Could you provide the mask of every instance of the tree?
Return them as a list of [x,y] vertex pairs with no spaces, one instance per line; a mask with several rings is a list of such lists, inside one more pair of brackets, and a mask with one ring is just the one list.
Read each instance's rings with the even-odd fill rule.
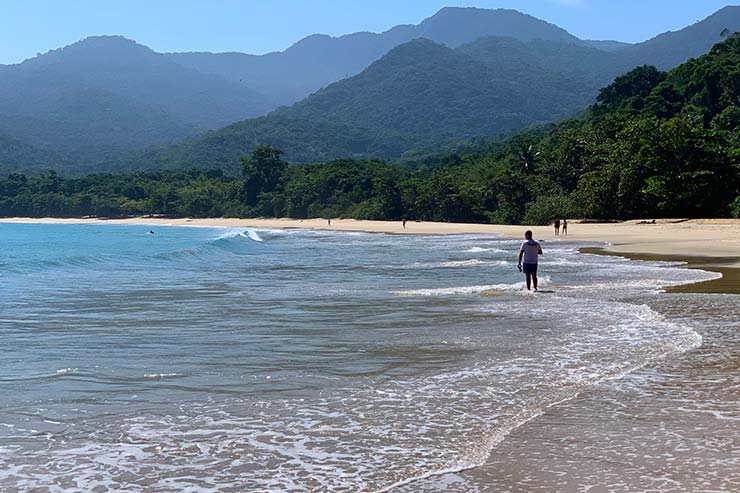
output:
[[608,112],[624,110],[641,110],[644,104],[644,100],[658,84],[665,80],[666,73],[658,71],[655,67],[645,65],[634,69],[626,74],[615,79],[613,83],[601,90],[597,98],[598,104],[592,109],[598,114],[603,114]]
[[274,191],[278,184],[281,176],[289,164],[281,159],[282,151],[269,146],[261,146],[254,149],[249,157],[242,157],[243,168],[242,172],[245,180],[244,186],[245,200],[246,204],[252,206],[256,205],[258,201],[260,193],[268,193]]

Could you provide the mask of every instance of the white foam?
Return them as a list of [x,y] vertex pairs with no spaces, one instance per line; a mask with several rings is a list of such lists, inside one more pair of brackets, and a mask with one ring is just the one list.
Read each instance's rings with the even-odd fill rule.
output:
[[439,296],[481,293],[490,290],[510,290],[521,289],[522,283],[516,283],[514,284],[480,285],[476,286],[464,286],[445,288],[436,288],[409,290],[395,291],[390,294],[401,296]]
[[509,251],[497,248],[495,248],[472,247],[464,251],[464,252],[469,253],[481,253],[485,252],[502,253],[511,253],[511,251]]
[[146,379],[162,379],[175,377],[184,376],[180,373],[175,372],[172,372],[168,373],[157,373],[145,374],[142,376]]
[[257,231],[250,229],[245,230],[229,228],[227,231],[215,238],[216,241],[220,240],[224,240],[238,237],[247,238],[253,241],[260,242],[264,241],[257,232]]
[[214,239],[217,240],[215,241],[235,238],[241,236],[245,236],[242,231],[238,230],[229,229],[229,230],[223,233]]
[[248,230],[247,231],[247,237],[248,237],[254,241],[259,242],[263,242],[263,240],[255,230],[250,229]]
[[[476,294],[488,291],[517,291],[526,290],[526,285],[524,281],[507,284],[479,285],[469,286],[462,286],[442,288],[432,288],[392,291],[391,294],[399,296],[443,296],[469,294]],[[543,276],[539,278],[539,287],[546,287],[551,281],[550,276]]]

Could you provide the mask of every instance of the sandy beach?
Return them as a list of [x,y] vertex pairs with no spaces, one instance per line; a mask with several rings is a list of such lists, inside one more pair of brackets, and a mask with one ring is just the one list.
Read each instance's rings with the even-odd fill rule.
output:
[[506,238],[520,238],[525,229],[532,229],[536,238],[547,241],[559,239],[605,242],[604,250],[613,253],[636,255],[644,254],[663,257],[693,257],[711,259],[713,263],[729,267],[740,268],[740,220],[732,219],[658,220],[654,223],[634,220],[616,223],[584,223],[571,221],[568,236],[555,237],[553,228],[549,226],[525,226],[455,223],[423,222],[407,222],[405,229],[401,222],[379,221],[362,221],[346,219],[332,219],[330,225],[326,219],[258,219],[212,218],[206,219],[139,217],[113,220],[68,218],[0,218],[0,222],[79,223],[145,224],[152,225],[274,228],[287,229],[292,228],[357,232],[401,234],[494,234]]
[[525,229],[532,229],[536,238],[542,241],[573,240],[600,242],[604,245],[583,249],[584,253],[616,254],[639,260],[685,261],[690,268],[698,268],[722,273],[722,279],[672,288],[672,292],[725,293],[740,293],[740,219],[665,219],[653,221],[636,220],[612,223],[597,223],[570,221],[568,235],[555,236],[553,226],[531,226],[407,221],[405,229],[400,221],[366,221],[347,219],[332,219],[330,224],[326,219],[298,219],[181,218],[141,217],[122,219],[73,218],[19,218],[0,218],[0,223],[84,223],[139,224],[159,226],[244,227],[275,229],[305,229],[396,234],[444,235],[457,234],[491,234],[506,238],[521,238]]

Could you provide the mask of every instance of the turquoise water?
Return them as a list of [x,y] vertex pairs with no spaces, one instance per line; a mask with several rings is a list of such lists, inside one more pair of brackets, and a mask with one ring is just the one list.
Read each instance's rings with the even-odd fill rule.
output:
[[690,322],[667,319],[649,305],[661,287],[711,278],[715,275],[674,264],[579,254],[577,241],[545,242],[541,274],[543,294],[527,293],[515,265],[519,242],[478,235],[438,236],[402,236],[328,232],[101,225],[0,224],[1,311],[0,396],[0,488],[99,491],[379,491],[482,465],[508,434],[554,405],[576,397],[596,385],[699,346],[702,338]]

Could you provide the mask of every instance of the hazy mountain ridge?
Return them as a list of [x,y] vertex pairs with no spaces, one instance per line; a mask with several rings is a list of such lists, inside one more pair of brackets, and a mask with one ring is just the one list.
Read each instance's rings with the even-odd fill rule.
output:
[[489,36],[480,38],[459,48],[459,51],[491,64],[498,64],[504,61],[510,66],[520,63],[539,67],[572,79],[586,82],[588,86],[595,90],[608,83],[616,76],[632,68],[633,63],[619,53],[609,52],[584,45],[565,42],[534,40],[524,42],[510,37]]
[[10,171],[19,170],[29,173],[34,173],[44,171],[48,169],[62,165],[66,167],[70,164],[57,153],[53,151],[36,147],[26,142],[21,141],[5,135],[0,130],[0,169]]
[[[283,51],[260,56],[231,53],[216,54],[204,52],[166,54],[173,60],[185,66],[233,80],[248,80],[254,88],[269,95],[281,104],[291,104],[336,81],[356,75],[393,48],[417,38],[426,38],[438,43],[456,47],[484,36],[507,36],[526,41],[538,39],[578,43],[583,42],[558,26],[514,10],[447,7],[417,25],[399,25],[381,33],[360,32],[336,37],[317,34],[302,39]],[[301,74],[301,79],[295,80],[295,73]]]
[[[77,179],[46,174],[30,178],[14,175],[0,181],[0,216],[77,217],[88,215],[119,217],[161,214],[170,217],[236,217],[349,218],[371,220],[410,220],[551,225],[554,218],[583,217],[604,220],[614,219],[740,217],[740,34],[716,44],[708,54],[688,61],[667,73],[642,65],[622,75],[600,91],[596,103],[581,115],[537,130],[517,133],[508,139],[459,153],[451,150],[416,162],[421,166],[391,165],[378,160],[338,160],[303,166],[288,166],[274,149],[260,149],[250,154],[243,178],[225,176],[222,170],[181,169],[163,172],[88,175]],[[349,142],[347,132],[332,133],[330,124],[288,119],[276,115],[229,126],[236,138],[249,147],[248,126],[253,130],[255,121],[274,126],[279,119],[293,133],[300,122],[308,133],[318,126],[344,148],[364,144],[374,130],[360,133],[358,142]],[[440,52],[440,57],[455,56],[455,51],[428,41],[420,41],[397,48],[385,63],[404,59],[404,53]],[[211,132],[216,153],[224,150],[221,132]],[[189,151],[204,150],[200,144]]]
[[653,65],[662,70],[668,70],[682,63],[690,58],[695,58],[708,52],[713,45],[721,40],[720,34],[725,28],[730,32],[740,31],[740,6],[727,6],[702,20],[675,32],[670,31],[659,35],[646,41],[625,48],[622,52],[636,64],[644,64]]
[[[239,158],[257,145],[267,144],[285,150],[287,160],[298,163],[333,159],[341,157],[372,157],[390,159],[421,147],[428,148],[482,135],[495,136],[510,130],[569,116],[588,105],[598,92],[600,84],[537,64],[539,42],[524,43],[510,38],[486,38],[454,50],[423,38],[398,46],[358,75],[338,82],[318,91],[302,101],[261,118],[237,123],[189,141],[182,146],[171,146],[149,156],[160,165],[222,167],[236,171]],[[564,53],[571,47],[577,54],[593,49],[565,43]],[[513,57],[508,49],[499,50],[494,47],[517,47]]]
[[54,50],[16,65],[3,66],[0,75],[0,132],[31,145],[71,154],[74,159],[89,162],[108,159],[108,154],[181,139],[242,119],[262,114],[273,106],[265,97],[230,81],[183,67],[144,46],[118,36],[90,37],[65,48]]
[[576,87],[574,81],[522,61],[500,58],[494,62],[479,59],[459,50],[454,50],[422,38],[397,47],[357,76],[332,84],[293,106],[278,112],[295,118],[359,124],[358,119],[366,126],[442,138],[454,138],[490,134],[532,123],[550,121],[552,115],[567,116],[587,102],[589,97],[579,95],[586,86]]
[[[73,163],[75,169],[135,164],[140,167],[198,165],[231,163],[256,145],[267,143],[284,148],[289,156],[301,161],[325,160],[334,157],[396,157],[413,145],[428,146],[481,133],[486,136],[569,115],[591,103],[599,87],[635,66],[651,62],[664,69],[708,50],[724,28],[740,31],[740,7],[728,7],[681,31],[666,33],[634,46],[612,41],[580,40],[557,26],[516,11],[447,7],[418,25],[400,25],[382,33],[361,32],[338,37],[315,35],[302,39],[285,51],[259,56],[234,53],[213,54],[205,53],[160,54],[120,36],[93,37],[15,65],[0,65],[0,134],[25,146],[17,162],[27,161],[30,150],[37,148],[45,160],[49,155],[60,156],[54,163]],[[441,60],[414,65],[415,73],[383,60],[389,52],[422,36],[447,45],[457,55],[448,59],[449,51],[436,51]],[[312,92],[317,93],[291,108],[284,108],[264,118],[243,121],[197,138],[195,134],[252,116],[263,115],[280,104],[280,98],[295,99]],[[410,79],[426,77],[430,85],[447,86],[447,91],[413,91],[413,84],[403,88],[401,73]],[[177,145],[147,150],[131,160],[123,154],[133,149],[185,139],[180,152]],[[443,66],[446,62],[465,68],[459,75]],[[510,97],[493,99],[493,88],[510,93]],[[460,98],[453,88],[471,89],[468,97]],[[4,163],[14,160],[7,150]],[[272,89],[278,97],[262,95]],[[196,150],[202,141],[206,148]]]

